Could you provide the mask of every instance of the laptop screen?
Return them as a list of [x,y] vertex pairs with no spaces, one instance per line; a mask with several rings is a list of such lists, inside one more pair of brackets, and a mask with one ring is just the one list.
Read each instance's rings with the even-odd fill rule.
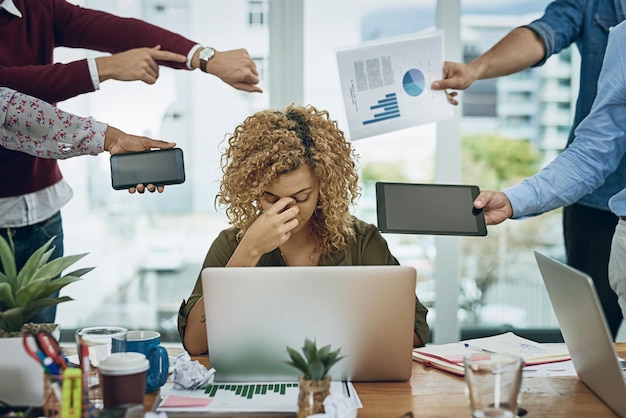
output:
[[410,378],[415,308],[416,271],[413,267],[390,266],[336,266],[332,267],[267,267],[245,268],[206,268],[202,273],[206,323],[211,364],[216,370],[216,381],[297,381],[300,372],[285,363],[288,358],[286,346],[300,350],[306,338],[316,341],[318,346],[331,345],[332,349],[341,348],[341,354],[347,356],[330,369],[332,380],[377,381],[402,381]]

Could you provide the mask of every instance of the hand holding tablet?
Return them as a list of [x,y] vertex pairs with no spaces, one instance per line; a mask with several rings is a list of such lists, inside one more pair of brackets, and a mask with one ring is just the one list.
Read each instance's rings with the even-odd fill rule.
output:
[[378,227],[381,232],[412,234],[477,236],[488,235],[483,211],[474,208],[473,203],[480,191],[477,185],[453,185],[377,182],[376,191]]

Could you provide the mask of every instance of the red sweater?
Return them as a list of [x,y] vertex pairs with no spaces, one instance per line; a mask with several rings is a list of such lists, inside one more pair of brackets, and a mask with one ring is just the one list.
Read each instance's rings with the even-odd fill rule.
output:
[[[104,12],[79,7],[62,0],[13,0],[23,17],[19,18],[8,13],[4,9],[0,9],[0,85],[55,103],[94,90],[86,59],[64,64],[53,64],[53,48],[59,46],[82,48],[112,53],[116,53],[135,48],[161,45],[162,49],[186,55],[196,43],[176,34],[136,19],[118,17]],[[40,190],[58,182],[62,177],[56,161],[38,158],[16,151],[10,151],[0,147],[0,197],[16,196]],[[185,63],[159,63],[175,68],[186,68]]]

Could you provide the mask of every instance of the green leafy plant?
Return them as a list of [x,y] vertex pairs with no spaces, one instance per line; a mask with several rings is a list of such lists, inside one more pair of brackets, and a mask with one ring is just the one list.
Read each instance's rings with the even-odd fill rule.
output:
[[53,293],[69,284],[78,280],[82,276],[95,268],[93,267],[79,269],[55,279],[67,268],[88,254],[73,255],[57,258],[49,262],[48,261],[54,249],[51,245],[54,237],[34,252],[18,273],[16,265],[14,244],[10,232],[8,241],[0,236],[0,259],[4,272],[0,272],[0,330],[10,333],[20,331],[35,313],[44,308],[72,300],[69,296],[50,298]]
[[332,366],[346,356],[340,356],[340,348],[332,352],[330,344],[317,349],[316,342],[306,338],[302,350],[303,355],[292,348],[287,346],[286,348],[291,360],[286,363],[301,371],[305,377],[310,380],[323,380],[327,375]]

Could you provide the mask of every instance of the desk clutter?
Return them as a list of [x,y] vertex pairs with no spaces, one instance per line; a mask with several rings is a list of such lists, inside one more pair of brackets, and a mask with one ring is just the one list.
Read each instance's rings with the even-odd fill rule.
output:
[[[128,331],[125,327],[86,327],[75,332],[76,348],[66,347],[66,351],[77,354],[66,356],[55,336],[46,330],[24,331],[21,337],[14,339],[20,342],[17,353],[23,355],[26,362],[23,366],[15,366],[27,375],[37,377],[28,385],[21,388],[19,380],[15,383],[19,392],[33,392],[29,397],[23,397],[17,402],[2,402],[18,414],[26,412],[24,416],[44,416],[50,418],[92,418],[97,417],[109,418],[129,416],[128,411],[136,411],[138,405],[143,417],[145,393],[158,390],[167,381],[169,366],[167,351],[160,345],[160,333],[153,331]],[[127,346],[127,333],[130,339]]]
[[[245,383],[211,383],[204,388],[191,390],[185,389],[175,389],[166,385],[162,390],[162,395],[166,393],[156,408],[157,412],[164,412],[169,416],[188,415],[195,412],[203,415],[220,414],[237,414],[254,413],[277,414],[296,414],[298,402],[299,382],[247,382]],[[324,401],[325,412],[324,417],[343,418],[355,417],[357,409],[363,407],[351,382],[341,382],[333,381],[331,385],[331,393]]]
[[[275,414],[297,413],[300,383],[295,381],[287,382],[214,382],[215,370],[212,368],[208,370],[196,360],[192,360],[186,351],[177,357],[172,368],[171,382],[163,387],[157,400],[156,411],[165,413],[169,416],[174,416],[195,413],[203,415],[256,413]],[[353,418],[362,404],[351,382],[333,381],[330,386],[330,395],[324,399],[324,413],[319,416],[327,418]]]
[[[142,352],[122,351],[134,346],[126,343],[126,338],[154,340],[156,332],[130,331],[116,327],[91,327],[76,331],[76,354],[67,357],[54,336],[44,331],[25,333],[22,339],[23,351],[28,354],[29,362],[36,362],[43,372],[43,400],[27,410],[23,417],[70,418],[135,418],[143,417],[146,386],[151,361]],[[309,380],[270,382],[214,382],[215,370],[209,369],[183,351],[173,362],[167,382],[156,396],[152,410],[162,417],[196,413],[207,416],[229,414],[299,414],[302,385],[313,381]],[[362,404],[352,383],[347,381],[330,381],[330,376],[324,376],[330,383],[330,390],[324,394],[322,412],[312,416],[318,418],[355,418]],[[318,351],[314,342],[306,340],[309,357],[315,352],[314,359],[326,360],[319,356],[327,351],[339,361],[339,350],[332,352],[329,347],[321,347]],[[74,348],[66,347],[67,352],[74,353]]]
[[442,370],[446,372],[461,376],[465,375],[464,366],[464,359],[466,355],[483,352],[488,353],[504,353],[518,355],[524,360],[524,366],[530,366],[570,360],[571,358],[566,346],[540,343],[518,336],[510,331],[499,335],[462,341],[453,343],[434,345],[418,348],[414,348],[412,352],[413,360],[428,366]]

